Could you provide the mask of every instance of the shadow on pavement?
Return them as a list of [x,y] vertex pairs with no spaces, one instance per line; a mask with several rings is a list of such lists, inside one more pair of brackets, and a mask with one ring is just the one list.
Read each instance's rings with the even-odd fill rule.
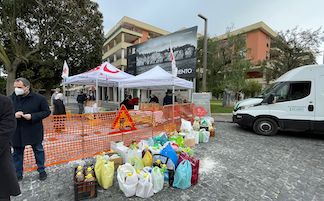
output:
[[300,138],[307,139],[313,139],[324,140],[324,134],[319,133],[307,132],[282,132],[282,131],[278,133],[278,135],[286,137]]
[[[297,132],[279,131],[277,135],[273,136],[263,136],[266,137],[274,137],[278,136],[290,138],[311,139],[314,140],[323,140],[324,142],[324,134],[322,133],[304,132]],[[232,125],[235,130],[239,132],[244,132],[244,134],[253,135],[257,135],[251,128],[247,128],[241,127],[240,126],[233,123]],[[227,123],[229,123],[228,121]]]

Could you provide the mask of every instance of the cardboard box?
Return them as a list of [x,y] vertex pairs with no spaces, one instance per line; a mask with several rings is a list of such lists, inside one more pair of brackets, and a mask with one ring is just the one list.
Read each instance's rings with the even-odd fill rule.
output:
[[117,158],[109,159],[109,160],[114,162],[114,166],[116,171],[118,167],[123,164],[123,158],[120,156],[121,155],[116,152],[110,152],[106,154],[110,157],[115,154],[119,155],[119,157]]

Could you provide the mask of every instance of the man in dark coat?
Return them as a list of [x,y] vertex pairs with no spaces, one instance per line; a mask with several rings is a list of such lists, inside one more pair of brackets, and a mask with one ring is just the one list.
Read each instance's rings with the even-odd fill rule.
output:
[[0,179],[0,201],[10,200],[10,196],[16,196],[20,194],[20,188],[15,174],[14,165],[12,159],[10,145],[11,138],[15,131],[16,127],[16,121],[14,113],[13,105],[10,99],[7,97],[0,95],[0,106],[1,104],[0,111]]
[[150,99],[149,103],[159,103],[159,101],[158,97],[152,94]]
[[84,112],[84,103],[87,99],[86,93],[85,95],[82,90],[81,92],[80,90],[80,93],[77,97],[77,101],[79,109],[79,114],[83,114]]
[[[166,94],[163,100],[163,105],[172,105],[173,103],[172,91],[168,90],[167,90]],[[175,96],[175,101],[176,103],[177,99]]]
[[23,176],[23,168],[24,150],[26,145],[31,145],[34,153],[36,162],[38,167],[39,177],[40,180],[45,180],[47,177],[44,164],[45,162],[45,158],[44,149],[42,143],[44,134],[42,120],[48,116],[49,116],[51,112],[49,108],[47,100],[42,96],[30,91],[30,83],[27,79],[23,78],[19,78],[14,82],[15,92],[11,96],[14,105],[15,111],[15,116],[17,120],[17,128],[12,140],[14,151],[13,156],[15,164],[17,176],[18,180],[22,180]]

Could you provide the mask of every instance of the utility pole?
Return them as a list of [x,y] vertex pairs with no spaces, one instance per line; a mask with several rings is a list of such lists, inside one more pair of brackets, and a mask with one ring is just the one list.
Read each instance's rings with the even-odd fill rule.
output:
[[202,87],[202,91],[205,92],[207,91],[206,86],[207,67],[207,18],[204,16],[200,14],[198,14],[198,17],[202,18],[204,21],[204,35],[203,52],[204,52],[203,57],[203,74]]

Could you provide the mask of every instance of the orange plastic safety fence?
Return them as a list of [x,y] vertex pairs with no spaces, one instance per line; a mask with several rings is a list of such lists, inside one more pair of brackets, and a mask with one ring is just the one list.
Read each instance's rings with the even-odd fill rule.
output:
[[[127,146],[133,141],[138,141],[154,136],[175,126],[178,131],[180,127],[181,118],[192,121],[193,117],[193,104],[183,104],[172,106],[165,106],[156,111],[130,111],[131,116],[136,125],[136,130],[122,132],[111,129],[113,122],[118,112],[109,112],[90,114],[82,114],[52,115],[43,120],[44,128],[44,139],[43,143],[45,151],[46,166],[50,166],[88,157],[110,150],[110,143],[113,141],[123,141]],[[36,164],[33,152],[30,146],[26,146],[24,162],[24,171],[36,170]]]

